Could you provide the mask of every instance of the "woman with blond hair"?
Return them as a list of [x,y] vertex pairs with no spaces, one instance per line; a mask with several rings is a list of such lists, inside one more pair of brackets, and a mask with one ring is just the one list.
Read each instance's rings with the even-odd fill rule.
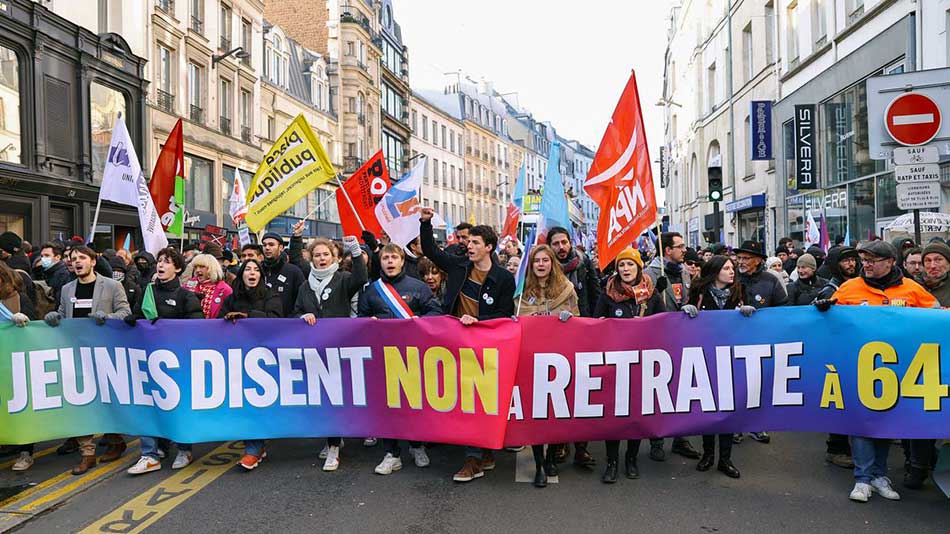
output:
[[[533,247],[527,259],[528,265],[523,293],[516,302],[518,316],[555,315],[563,322],[580,313],[577,296],[573,285],[564,274],[552,248],[547,245],[538,245]],[[547,477],[559,475],[555,458],[555,446],[549,445],[545,455],[544,445],[531,445],[536,467],[536,472],[533,484],[537,487],[547,487]]]
[[213,256],[209,254],[198,254],[188,265],[181,278],[187,281],[183,284],[184,288],[197,294],[201,302],[201,306],[204,318],[209,319],[217,318],[225,299],[234,292],[231,287],[224,279],[224,274],[219,261]]

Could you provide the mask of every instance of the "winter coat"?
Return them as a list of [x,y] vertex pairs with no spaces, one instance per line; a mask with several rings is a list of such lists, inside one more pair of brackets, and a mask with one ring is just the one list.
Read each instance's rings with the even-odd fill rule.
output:
[[[417,317],[442,315],[442,308],[426,284],[415,278],[408,276],[404,271],[395,277],[391,278],[384,275],[380,278],[385,282],[391,284],[411,310],[413,315]],[[375,317],[379,319],[392,319],[398,317],[392,313],[386,301],[376,288],[375,282],[371,284],[364,289],[359,298],[357,316],[362,317]]]
[[[817,299],[830,299],[841,285],[849,279],[840,271],[838,264],[842,257],[851,256],[858,258],[855,248],[843,246],[830,249],[826,262],[817,270],[816,275],[826,279],[826,284],[820,289]],[[860,271],[860,265],[856,265],[856,276]],[[829,275],[823,275],[823,270]]]
[[[91,316],[99,312],[105,313],[108,318],[117,319],[123,319],[132,313],[125,291],[121,284],[111,278],[97,275],[93,291]],[[65,284],[62,289],[58,314],[67,319],[73,318],[73,304],[78,284],[78,279]]]
[[[448,275],[442,309],[448,314],[454,314],[462,288],[474,266],[473,262],[466,256],[459,256],[440,250],[435,243],[431,221],[425,221],[420,224],[420,239],[424,255]],[[484,320],[514,316],[514,300],[515,282],[511,273],[493,262],[480,291],[481,295],[478,307],[478,320]]]
[[[676,277],[667,272],[666,277],[668,281],[668,285],[660,295],[661,302],[664,302],[664,306],[667,311],[679,311],[688,300],[690,280],[689,274],[680,265],[681,269],[680,276]],[[658,278],[664,274],[661,268],[661,262],[665,259],[660,256],[656,256],[644,270],[645,274],[650,277],[652,282],[656,284]]]
[[603,290],[593,311],[593,316],[599,318],[632,318],[644,316],[648,316],[667,311],[662,301],[660,293],[653,289],[651,280],[646,286],[652,290],[650,297],[643,304],[638,304],[636,299],[632,298],[618,302],[611,297],[607,288],[608,284],[613,283],[609,275],[603,285]]
[[863,276],[850,279],[840,286],[833,296],[842,305],[861,305],[911,307],[930,308],[938,306],[935,297],[919,284],[904,276],[901,270],[896,265],[889,274],[881,279],[867,279]]
[[547,299],[543,297],[539,297],[529,296],[523,293],[519,299],[520,303],[516,307],[519,316],[548,315],[557,315],[562,311],[567,311],[578,317],[580,313],[577,293],[572,285],[566,285],[560,293],[552,299]]
[[404,275],[420,280],[423,278],[419,275],[418,265],[419,258],[406,253],[403,271]]
[[145,272],[139,271],[139,284],[143,291],[149,283],[151,283],[156,271],[156,259],[151,253],[142,250],[135,253],[130,269],[134,268],[138,271],[137,262],[138,258],[144,258],[147,262],[148,269]]
[[[182,287],[177,277],[167,282],[156,281],[152,283],[152,287],[154,299],[159,318],[168,319],[204,319],[199,297],[193,292]],[[141,308],[144,299],[140,299],[132,312],[137,319],[145,318]]]
[[800,278],[793,282],[789,283],[787,287],[788,305],[795,306],[806,305],[810,304],[817,299],[819,294],[822,289],[829,281],[814,274],[811,278],[805,279]]
[[569,271],[565,268],[566,263],[560,262],[566,277],[570,280],[577,294],[581,317],[592,317],[592,312],[599,298],[600,292],[600,286],[596,271],[590,258],[579,250],[573,249],[569,255],[567,264],[571,263],[574,257],[580,258],[576,268]]
[[[732,304],[736,304],[736,307],[741,306],[744,302],[741,297],[738,301],[727,300],[724,306],[720,308],[716,300],[713,296],[709,288],[706,288],[699,297],[695,305],[696,305],[699,310],[725,310],[733,308]],[[740,283],[739,290],[740,292],[744,292]]]
[[234,312],[246,313],[249,318],[279,318],[283,317],[283,311],[281,299],[272,291],[268,290],[266,296],[262,299],[253,299],[247,295],[240,295],[237,293],[232,293],[226,297],[220,309],[218,317],[223,318],[229,313]]
[[[223,280],[219,280],[213,287],[208,305],[208,312],[204,318],[217,318],[225,298],[232,294],[233,290],[229,284]],[[199,287],[200,282],[197,277],[193,277],[184,284],[185,288],[195,293],[199,298],[199,302],[202,302],[202,308],[204,309],[205,305],[202,301],[205,299]]]
[[326,295],[326,299],[318,299],[309,283],[309,279],[305,280],[297,290],[297,298],[292,311],[287,317],[299,318],[307,314],[312,314],[317,318],[343,318],[351,316],[351,300],[363,287],[367,281],[367,269],[361,255],[353,259],[352,273],[338,270],[334,275],[321,296]]
[[738,279],[743,288],[743,302],[758,309],[770,307],[784,306],[787,302],[787,295],[782,283],[775,274],[765,269],[764,263],[753,273],[738,273]]
[[943,308],[950,308],[950,274],[944,276],[944,278],[932,287],[927,284],[922,276],[917,278],[917,282],[935,297]]
[[59,302],[62,289],[66,284],[70,282],[72,278],[71,274],[63,261],[60,261],[52,265],[47,270],[38,265],[34,270],[35,279],[45,281],[48,286],[52,289],[55,300]]
[[288,262],[287,255],[282,253],[274,262],[267,260],[262,263],[265,284],[281,298],[284,316],[291,317],[298,297],[298,292],[302,284],[305,284],[307,279],[298,266]]

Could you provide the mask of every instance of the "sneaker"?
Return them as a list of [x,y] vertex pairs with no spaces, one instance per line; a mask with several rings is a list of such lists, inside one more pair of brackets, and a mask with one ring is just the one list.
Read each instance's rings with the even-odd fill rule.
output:
[[414,462],[417,467],[422,468],[429,466],[430,460],[427,454],[424,446],[421,446],[417,448],[410,447],[409,449],[414,459]]
[[257,467],[260,463],[267,455],[266,450],[262,451],[260,456],[257,456],[249,454],[244,455],[239,462],[239,466],[240,465],[247,470],[252,470]]
[[492,471],[495,467],[495,461],[494,456],[492,451],[483,451],[481,461],[481,467],[482,471]]
[[453,476],[453,480],[457,482],[468,482],[484,476],[484,472],[482,469],[480,461],[476,458],[468,457],[465,462],[462,469]]
[[524,444],[520,446],[515,446],[505,447],[504,450],[508,452],[512,452],[516,453],[521,451],[525,449],[525,448]]
[[857,482],[854,487],[849,496],[850,500],[857,502],[868,502],[872,492],[872,488],[869,484],[861,482]]
[[181,469],[189,465],[192,461],[192,453],[189,451],[183,451],[179,450],[173,463],[172,468],[174,470]]
[[890,479],[885,476],[883,477],[879,477],[871,481],[870,485],[872,490],[888,500],[900,500],[900,496],[893,488]]
[[373,437],[368,437],[364,439],[363,444],[366,447],[372,447],[376,445],[377,443],[377,439]]
[[854,465],[853,460],[851,456],[846,454],[835,454],[828,453],[826,456],[826,462],[839,467],[847,469],[853,469]]
[[329,449],[329,445],[325,444],[322,449],[318,455],[319,459],[325,459],[328,457]]
[[164,448],[159,447],[157,450],[157,454],[160,460],[162,460],[166,458],[167,454],[166,450],[162,449]]
[[390,453],[386,453],[385,457],[380,464],[376,466],[375,471],[376,474],[385,475],[389,475],[394,471],[399,471],[402,467],[402,463],[400,458],[394,456]]
[[751,438],[756,441],[767,445],[770,441],[770,435],[766,432],[751,432],[750,435]]
[[340,464],[339,455],[340,447],[336,446],[329,446],[327,449],[327,453],[325,457],[325,461],[322,470],[329,472],[337,470]]
[[21,451],[17,460],[12,467],[12,471],[26,471],[33,465],[34,461],[31,453],[25,451]]
[[149,456],[141,456],[137,463],[128,469],[127,473],[131,475],[138,475],[143,474],[161,469],[161,463],[157,460]]

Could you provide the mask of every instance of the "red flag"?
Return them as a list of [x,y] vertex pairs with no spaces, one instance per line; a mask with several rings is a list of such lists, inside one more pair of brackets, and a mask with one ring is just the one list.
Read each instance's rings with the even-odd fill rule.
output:
[[343,235],[349,235],[360,236],[364,228],[378,237],[383,233],[375,213],[375,206],[382,198],[391,185],[390,179],[383,154],[381,150],[372,157],[336,190],[336,199],[342,227]]
[[509,236],[517,236],[517,228],[521,213],[517,206],[513,202],[509,204],[505,220],[501,234],[501,238]]
[[597,236],[598,260],[602,266],[615,258],[620,251],[635,241],[637,237],[657,221],[657,207],[645,132],[634,72],[626,85],[591,166],[584,187],[585,191],[600,207]]
[[156,161],[149,185],[150,194],[164,229],[177,235],[182,233],[183,208],[184,198],[176,198],[176,184],[177,178],[184,179],[184,159],[182,127],[182,121],[179,119],[166,140]]

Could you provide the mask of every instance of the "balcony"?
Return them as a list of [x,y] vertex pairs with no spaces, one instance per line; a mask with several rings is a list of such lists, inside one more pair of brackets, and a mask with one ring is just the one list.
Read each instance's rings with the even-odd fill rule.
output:
[[357,123],[360,125],[365,125],[366,122],[365,115],[361,113],[360,113],[356,115],[357,117]]
[[167,14],[174,14],[174,0],[155,0],[155,6],[161,11]]
[[367,73],[369,73],[369,66],[359,61],[356,62],[357,66],[362,70]]
[[361,158],[354,156],[348,156],[344,158],[344,162],[343,169],[344,173],[349,174],[355,173],[361,166],[363,162],[362,162]]
[[219,39],[219,49],[223,51],[231,51],[231,41],[229,37],[222,35]]
[[157,89],[156,92],[156,101],[157,107],[167,113],[172,114],[174,113],[174,108],[175,96],[167,92]]
[[466,147],[466,154],[468,155],[472,155],[473,151],[472,147],[471,146],[467,146],[469,147]]
[[190,105],[189,116],[190,120],[196,123],[203,124],[204,122],[204,109],[199,106],[193,104]]
[[219,130],[223,133],[227,135],[231,135],[231,122],[229,117],[221,116],[219,118]]
[[252,143],[252,132],[250,126],[241,126],[241,140],[247,143]]
[[190,19],[190,23],[189,28],[196,33],[203,34],[203,20],[193,15]]
[[378,38],[372,28],[370,20],[360,12],[345,12],[341,14],[341,23],[350,23],[359,25],[369,34],[374,45],[375,45]]

